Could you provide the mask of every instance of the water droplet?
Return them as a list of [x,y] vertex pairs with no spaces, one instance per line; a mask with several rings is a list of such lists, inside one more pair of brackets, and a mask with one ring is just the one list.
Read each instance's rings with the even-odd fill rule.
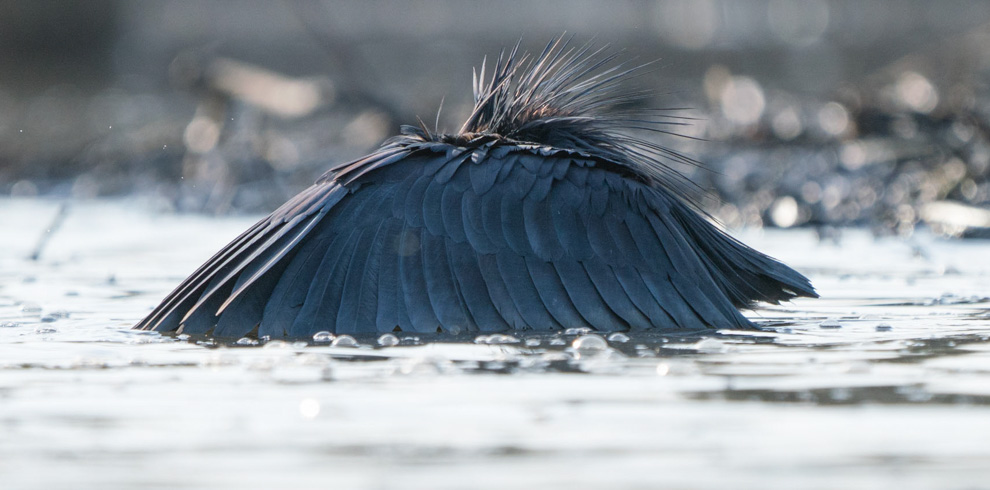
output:
[[658,376],[665,376],[670,373],[670,369],[668,365],[664,363],[659,363],[656,368],[656,372]]
[[615,332],[607,336],[607,340],[610,342],[619,343],[625,343],[630,340],[629,336],[621,332]]
[[883,322],[875,327],[876,331],[881,332],[891,331],[892,330],[892,326]]
[[341,335],[335,338],[331,344],[331,346],[336,347],[358,347],[358,342],[354,337],[344,334],[346,335]]
[[41,312],[42,310],[41,306],[33,303],[26,303],[21,306],[20,311],[25,314],[36,314]]
[[562,333],[565,335],[581,335],[591,333],[595,331],[589,327],[572,327],[567,329]]
[[258,341],[250,338],[244,337],[239,339],[234,343],[237,345],[249,346],[258,345]]
[[572,347],[577,350],[586,352],[597,351],[602,351],[608,348],[608,345],[605,339],[599,335],[595,334],[586,334],[575,339],[572,343]]
[[319,414],[320,410],[320,403],[316,400],[312,398],[305,398],[300,402],[299,409],[300,413],[304,418],[309,419],[313,419]]
[[318,331],[313,336],[313,341],[317,343],[325,343],[332,342],[335,337],[331,332],[327,331]]
[[819,326],[823,329],[837,329],[842,328],[842,324],[837,320],[831,319],[822,322]]
[[397,336],[391,333],[387,333],[380,336],[377,340],[378,345],[384,347],[389,347],[398,345],[400,342]]

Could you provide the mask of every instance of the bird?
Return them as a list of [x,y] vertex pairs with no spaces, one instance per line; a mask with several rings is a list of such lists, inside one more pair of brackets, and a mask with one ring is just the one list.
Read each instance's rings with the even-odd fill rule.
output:
[[668,109],[644,108],[653,92],[625,88],[648,64],[632,65],[611,48],[557,37],[534,56],[516,47],[502,50],[487,76],[487,58],[473,74],[474,107],[457,133],[445,133],[425,125],[407,126],[366,157],[333,166],[317,181],[230,242],[178,286],[134,328],[215,338],[311,339],[316,332],[359,335],[398,332],[461,334],[476,332],[556,332],[579,326],[597,332],[638,331],[672,334],[758,328],[739,309],[817,295],[809,280],[792,268],[741,243],[717,226],[696,202],[691,181],[670,163],[698,163],[653,139],[677,134],[675,126],[689,123]]

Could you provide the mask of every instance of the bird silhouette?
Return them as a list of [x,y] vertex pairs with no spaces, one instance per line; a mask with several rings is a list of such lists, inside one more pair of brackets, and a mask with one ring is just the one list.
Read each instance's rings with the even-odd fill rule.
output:
[[586,326],[599,331],[689,332],[756,327],[738,311],[758,301],[774,303],[800,296],[817,297],[809,281],[795,270],[742,244],[713,225],[692,201],[692,184],[668,162],[697,163],[683,155],[633,132],[674,134],[670,127],[685,123],[668,110],[639,109],[651,92],[624,90],[625,83],[644,69],[617,61],[617,54],[591,44],[575,47],[557,37],[536,57],[521,53],[518,46],[500,54],[489,77],[484,64],[474,78],[474,109],[456,135],[409,125],[369,156],[333,167],[315,183],[232,241],[184,281],[134,328],[217,337],[311,338],[316,331],[353,334],[394,332],[453,333],[521,330],[550,331]]

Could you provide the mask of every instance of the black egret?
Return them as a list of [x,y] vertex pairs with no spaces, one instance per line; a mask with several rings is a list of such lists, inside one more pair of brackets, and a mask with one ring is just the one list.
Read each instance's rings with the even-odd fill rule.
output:
[[581,326],[600,331],[691,332],[755,327],[739,310],[758,302],[776,303],[799,296],[818,296],[803,275],[727,235],[691,204],[690,182],[670,165],[671,161],[691,163],[686,156],[629,131],[671,134],[670,126],[684,122],[666,112],[639,108],[649,97],[649,91],[628,92],[622,86],[643,67],[628,68],[603,48],[571,47],[557,38],[535,57],[520,53],[518,47],[499,56],[489,77],[483,64],[474,81],[474,109],[457,134],[442,134],[423,125],[407,128],[366,157],[330,168],[319,180],[228,244],[184,281],[134,328],[224,338],[311,338],[314,333],[365,334],[392,332],[455,333],[521,330],[552,331]]

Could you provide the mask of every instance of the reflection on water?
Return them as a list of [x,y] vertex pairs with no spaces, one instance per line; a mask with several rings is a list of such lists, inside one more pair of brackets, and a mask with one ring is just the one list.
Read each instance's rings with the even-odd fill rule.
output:
[[220,346],[207,339],[175,338],[127,329],[191,270],[253,220],[155,215],[130,202],[71,203],[63,224],[51,235],[39,261],[28,260],[44,229],[60,213],[58,203],[5,200],[0,205],[0,405],[0,483],[3,488],[106,488],[156,485],[164,487],[325,486],[331,481],[341,488],[461,488],[467,482],[476,487],[620,488],[635,487],[874,488],[980,487],[990,480],[990,307],[990,242],[944,241],[921,234],[909,240],[874,240],[863,231],[845,231],[838,243],[818,244],[810,231],[744,234],[740,238],[808,273],[823,297],[752,311],[764,332],[723,331],[710,336],[668,336],[638,333],[597,334],[578,328],[552,335],[516,332],[455,338],[404,334],[358,337],[320,333],[307,343],[239,341]]

